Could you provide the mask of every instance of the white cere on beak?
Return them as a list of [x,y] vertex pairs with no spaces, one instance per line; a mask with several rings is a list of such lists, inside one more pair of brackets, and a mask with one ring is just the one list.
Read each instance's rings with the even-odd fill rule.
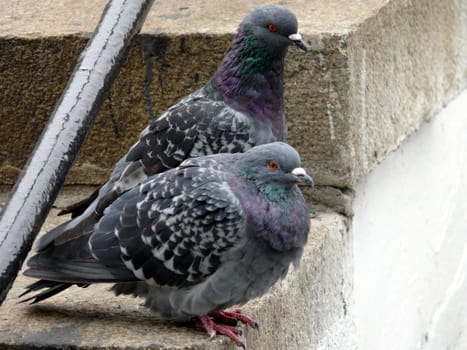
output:
[[298,168],[293,169],[291,173],[296,176],[307,176],[307,174],[305,170],[306,169],[304,169],[300,167]]
[[305,169],[299,167],[292,170],[291,173],[293,175],[297,178],[297,181],[307,186],[313,187],[314,185],[313,179],[309,176],[305,170]]
[[296,33],[289,35],[288,38],[293,41],[301,41],[302,39],[302,37],[300,33]]

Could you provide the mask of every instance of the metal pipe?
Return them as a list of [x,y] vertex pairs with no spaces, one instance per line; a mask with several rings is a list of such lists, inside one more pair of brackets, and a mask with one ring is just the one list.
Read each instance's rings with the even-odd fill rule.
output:
[[95,31],[79,58],[74,71],[42,134],[19,179],[11,192],[10,197],[0,217],[0,305],[4,300],[16,277],[31,247],[35,237],[39,231],[81,147],[108,90],[129,50],[131,40],[141,28],[154,0],[110,0]]

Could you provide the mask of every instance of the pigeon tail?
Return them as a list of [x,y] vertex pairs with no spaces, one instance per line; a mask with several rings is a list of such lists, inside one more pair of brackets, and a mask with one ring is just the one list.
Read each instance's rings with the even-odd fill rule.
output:
[[[65,283],[46,280],[39,280],[27,286],[25,291],[17,297],[21,298],[27,295],[32,292],[42,291],[37,294],[27,298],[20,301],[20,303],[30,302],[32,304],[38,303],[55,295],[65,290],[74,284],[69,283]],[[82,287],[88,286],[85,284],[78,285]]]

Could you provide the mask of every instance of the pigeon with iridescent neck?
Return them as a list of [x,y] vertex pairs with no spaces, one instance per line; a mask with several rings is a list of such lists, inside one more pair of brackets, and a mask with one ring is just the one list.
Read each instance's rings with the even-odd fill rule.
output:
[[[118,294],[129,294],[145,298],[148,307],[169,319],[181,321],[196,319],[212,338],[218,333],[229,337],[240,346],[244,346],[236,320],[257,327],[256,321],[237,310],[225,310],[235,305],[240,305],[267,292],[278,280],[286,276],[290,265],[298,265],[306,242],[310,225],[309,209],[297,184],[313,185],[312,179],[300,165],[300,157],[293,148],[281,141],[254,147],[244,153],[212,155],[186,160],[178,167],[150,177],[141,184],[122,194],[111,203],[97,221],[79,225],[64,224],[44,236],[37,245],[38,253],[29,260],[25,275],[40,279],[28,287],[25,293],[40,292],[24,301],[40,302],[74,285],[83,286],[103,282],[115,283],[113,290]],[[69,231],[62,227],[73,227]]]
[[86,217],[93,215],[99,216],[112,200],[153,175],[177,166],[185,159],[205,155],[228,152],[230,153],[243,152],[256,145],[277,141],[287,141],[287,128],[284,107],[284,60],[289,46],[296,46],[306,51],[306,47],[298,30],[297,20],[294,14],[283,7],[274,5],[262,5],[253,10],[240,24],[236,36],[214,75],[202,88],[179,101],[158,118],[152,121],[141,134],[139,140],[117,164],[109,180],[90,198],[67,209],[65,213],[71,212],[74,218],[87,209]]

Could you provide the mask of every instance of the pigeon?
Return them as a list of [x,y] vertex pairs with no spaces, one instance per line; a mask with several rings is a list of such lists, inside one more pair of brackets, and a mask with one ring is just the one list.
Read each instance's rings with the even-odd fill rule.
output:
[[230,338],[238,345],[244,347],[236,322],[240,321],[257,328],[257,323],[238,309],[226,310],[234,305],[240,305],[265,293],[277,281],[286,276],[290,265],[298,266],[310,227],[309,209],[298,184],[313,186],[313,180],[301,166],[298,152],[286,143],[275,142],[254,147],[244,153],[223,153],[185,160],[180,166],[152,176],[139,185],[122,194],[106,208],[103,215],[95,222],[66,231],[59,229],[61,234],[57,236],[53,229],[38,241],[36,254],[28,260],[28,268],[23,274],[40,280],[30,284],[20,298],[33,291],[37,294],[24,300],[34,303],[44,300],[75,284],[81,287],[103,282],[114,283],[112,289],[117,294],[127,294],[145,298],[145,305],[167,319],[178,321],[197,320],[212,338],[219,333]]
[[205,86],[182,99],[159,117],[153,120],[142,132],[139,139],[117,164],[108,181],[88,198],[62,211],[62,214],[72,213],[72,217],[80,216],[89,206],[99,215],[120,194],[143,182],[150,176],[175,167],[186,159],[210,154],[243,152],[254,146],[271,142],[287,140],[287,129],[283,98],[283,83],[284,61],[289,46],[296,46],[307,52],[307,47],[298,31],[297,17],[284,7],[273,5],[264,5],[256,8],[240,23],[237,34],[215,73]]

